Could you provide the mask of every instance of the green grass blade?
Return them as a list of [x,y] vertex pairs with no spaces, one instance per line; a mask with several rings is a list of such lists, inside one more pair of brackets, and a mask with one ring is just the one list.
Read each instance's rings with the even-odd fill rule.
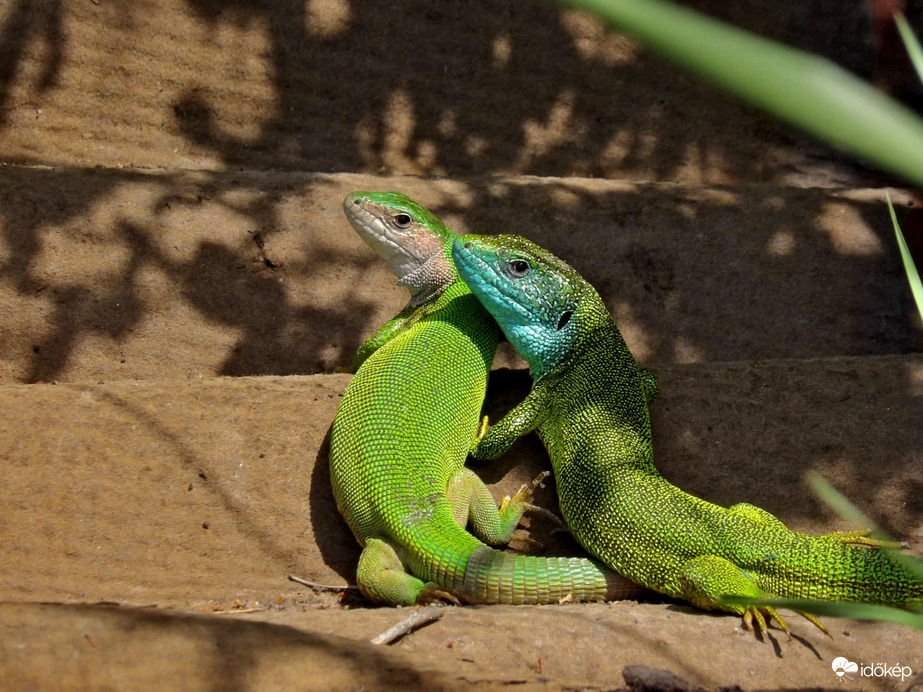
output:
[[899,12],[895,14],[894,19],[905,47],[921,81],[923,81],[923,49],[902,13]]
[[[893,538],[876,527],[861,511],[817,473],[809,471],[806,475],[806,480],[814,492],[839,515],[857,527],[871,529],[872,536],[882,541],[893,542]],[[892,562],[919,578],[923,581],[923,561],[917,559],[911,555],[895,549],[887,549],[887,553]]]
[[721,600],[729,605],[750,605],[767,606],[775,608],[785,608],[796,611],[802,611],[821,616],[862,619],[890,622],[908,626],[923,630],[923,615],[887,606],[870,604],[829,601],[819,601],[804,599],[752,599],[728,596]]
[[875,526],[857,507],[838,491],[818,473],[812,471],[807,473],[805,477],[808,484],[821,500],[829,506],[840,516],[856,527],[870,529],[880,538],[890,540],[887,536],[883,535]]
[[627,33],[668,58],[722,86],[734,94],[822,138],[923,187],[923,119],[845,70],[820,57],[773,42],[665,0],[559,0],[565,5],[594,12],[619,31]]
[[887,202],[901,255],[904,267],[918,311],[923,321],[923,284],[905,239],[898,223],[894,209],[889,195],[887,195]]
[[[727,596],[720,600],[729,605],[747,605],[765,606],[802,611],[822,616],[840,617],[891,622],[923,630],[923,614],[883,605],[806,599],[789,599],[775,598],[755,599]],[[810,472],[807,476],[808,483],[821,499],[829,505],[840,515],[856,526],[872,528],[877,537],[883,540],[890,540],[888,536],[879,530],[847,499],[818,474]],[[888,554],[893,561],[923,580],[923,563],[908,555],[903,555],[900,551],[888,549]]]

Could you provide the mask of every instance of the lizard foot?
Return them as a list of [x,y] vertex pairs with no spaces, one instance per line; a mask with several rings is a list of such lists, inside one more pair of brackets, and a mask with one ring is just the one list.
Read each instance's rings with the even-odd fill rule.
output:
[[[768,624],[774,619],[790,640],[792,637],[790,630],[786,623],[774,608],[766,606],[750,606],[745,609],[742,617],[744,629],[748,630],[763,631],[768,631]],[[832,636],[823,624],[814,616],[809,613],[801,611],[794,611],[809,621],[821,630],[825,634],[832,639]]]
[[424,605],[436,603],[448,603],[454,605],[461,605],[460,600],[450,592],[445,590],[439,585],[433,582],[427,582],[422,590],[419,594],[416,600],[416,604],[420,605]]
[[541,486],[543,480],[550,475],[550,471],[543,471],[529,484],[523,484],[520,488],[514,495],[504,497],[501,502],[500,509],[502,511],[512,504],[522,504],[530,508],[535,507],[529,503],[537,487]]
[[[763,600],[774,597],[771,593],[764,592],[747,573],[725,558],[711,555],[695,557],[685,564],[679,578],[683,596],[694,605],[706,609],[720,609],[735,613],[742,617],[744,628],[748,630],[767,631],[769,623],[774,619],[782,630],[791,638],[791,633],[786,623],[773,607],[762,605],[730,605],[721,601],[727,596],[741,597],[753,600]],[[811,622],[829,636],[829,632],[814,616],[800,611],[796,611]]]
[[745,608],[742,618],[744,630],[754,630],[758,633],[769,629],[768,625],[774,618],[790,640],[791,634],[789,628],[785,622],[775,609],[767,606],[749,606]]

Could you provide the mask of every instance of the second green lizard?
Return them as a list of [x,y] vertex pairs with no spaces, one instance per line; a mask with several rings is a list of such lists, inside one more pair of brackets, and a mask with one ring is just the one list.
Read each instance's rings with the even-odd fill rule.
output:
[[[756,599],[771,596],[878,603],[909,608],[923,605],[923,582],[893,562],[879,546],[859,532],[816,537],[791,531],[767,511],[743,502],[726,509],[688,494],[668,482],[655,468],[648,403],[657,387],[653,377],[638,367],[600,296],[572,267],[545,250],[518,236],[463,236],[456,240],[453,254],[460,275],[496,319],[517,351],[528,361],[534,382],[531,394],[485,434],[472,453],[476,458],[496,458],[518,437],[536,429],[547,449],[554,469],[562,513],[573,534],[585,549],[621,574],[656,591],[687,600],[700,607],[740,613],[748,626],[753,622],[764,628],[766,614],[785,626],[773,608],[723,605],[722,596],[731,595]],[[823,629],[813,616],[802,614]]]

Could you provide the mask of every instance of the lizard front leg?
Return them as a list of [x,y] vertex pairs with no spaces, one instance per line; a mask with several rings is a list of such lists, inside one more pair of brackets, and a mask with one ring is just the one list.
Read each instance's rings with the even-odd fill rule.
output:
[[544,380],[539,380],[526,398],[505,415],[499,422],[488,429],[486,416],[477,433],[470,453],[473,458],[481,460],[490,460],[501,456],[518,438],[535,430],[546,417],[551,398],[552,388],[544,384]]

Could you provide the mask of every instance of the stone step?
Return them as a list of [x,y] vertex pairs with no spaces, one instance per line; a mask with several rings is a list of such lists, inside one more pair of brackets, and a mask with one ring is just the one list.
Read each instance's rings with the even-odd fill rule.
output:
[[[286,172],[157,172],[0,166],[0,220],[4,242],[0,250],[0,382],[144,380],[225,375],[280,375],[330,372],[349,363],[358,344],[401,308],[407,299],[384,264],[352,231],[340,208],[346,193],[358,189],[400,189],[440,215],[458,232],[521,233],[562,255],[596,286],[613,312],[638,360],[651,363],[697,362],[894,354],[918,350],[921,341],[881,190],[801,188],[756,185],[708,186],[618,182],[577,178],[495,177],[466,180]],[[908,193],[891,190],[902,219],[913,199]],[[523,364],[505,349],[497,364]]]
[[[371,646],[368,641],[408,617],[409,609],[376,608],[326,609],[248,607],[204,615],[167,609],[79,605],[1,603],[0,675],[11,689],[180,689],[192,692],[247,689],[270,690],[437,690],[512,689],[525,692],[564,692],[576,689],[710,690],[841,689],[831,663],[842,656],[864,668],[849,674],[855,689],[903,690],[919,669],[923,632],[896,625],[852,620],[829,620],[830,639],[800,618],[788,616],[795,637],[788,639],[777,629],[759,637],[741,630],[731,616],[709,617],[687,606],[618,602],[606,604],[575,604],[540,607],[512,606],[443,608],[441,620],[421,628],[391,646]],[[653,684],[657,671],[668,671],[686,683],[623,686],[627,666],[645,666]]]
[[[267,603],[304,591],[285,581],[289,573],[328,585],[352,582],[360,549],[335,508],[328,476],[328,431],[350,375],[220,378],[186,381],[0,386],[0,480],[6,496],[0,514],[4,569],[0,571],[0,600],[128,603],[200,608],[241,601]],[[724,506],[747,500],[766,508],[792,528],[818,533],[847,528],[847,524],[817,502],[802,481],[807,470],[821,473],[892,534],[909,541],[918,555],[923,544],[923,507],[919,460],[923,450],[923,356],[918,355],[721,364],[665,365],[656,369],[662,392],[652,409],[657,463],[667,478],[686,490]],[[477,469],[499,499],[548,466],[539,441],[531,435],[500,460]],[[529,380],[523,370],[494,372],[484,411],[495,421],[528,392]],[[549,554],[581,554],[575,543],[541,519],[531,521],[531,534],[544,543]],[[555,509],[555,490],[552,483],[537,494],[536,503]]]
[[[0,37],[6,49],[0,71],[0,161],[33,164],[158,168],[273,169],[458,176],[489,174],[572,175],[709,184],[759,182],[864,186],[877,177],[834,152],[662,61],[580,12],[562,11],[544,2],[487,2],[474,12],[461,3],[435,2],[423,9],[406,0],[381,13],[378,5],[329,0],[220,3],[207,0],[169,0],[126,7],[81,0],[10,2],[0,6]],[[865,3],[824,2],[736,4],[710,0],[696,0],[696,8],[762,34],[826,55],[879,84],[904,90],[916,83],[902,50],[884,53]]]

